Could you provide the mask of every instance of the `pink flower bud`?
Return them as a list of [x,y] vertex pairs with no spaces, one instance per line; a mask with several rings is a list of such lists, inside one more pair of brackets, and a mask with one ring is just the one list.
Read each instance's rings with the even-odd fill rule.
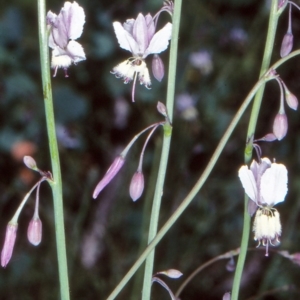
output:
[[231,298],[231,294],[228,292],[226,292],[223,296],[222,300],[230,300]]
[[144,176],[142,172],[141,171],[137,171],[133,176],[130,185],[130,195],[133,201],[135,201],[139,199],[143,192],[144,186]]
[[184,274],[178,270],[174,269],[167,269],[169,270],[161,271],[155,274],[162,274],[168,276],[170,278],[176,279],[182,276]]
[[24,156],[23,161],[24,163],[29,169],[36,170],[38,169],[35,161],[31,156]]
[[15,243],[17,230],[18,226],[17,224],[8,224],[6,230],[5,240],[1,254],[1,265],[2,267],[6,267],[10,260],[12,255]]
[[162,102],[158,101],[157,105],[157,109],[159,113],[163,115],[165,117],[167,117],[167,109],[166,107]]
[[285,88],[285,98],[288,105],[291,109],[296,110],[297,110],[298,105],[298,101],[296,96],[287,90]]
[[33,217],[30,222],[28,227],[27,234],[28,239],[31,244],[35,246],[39,245],[41,241],[42,237],[42,223],[39,217]]
[[287,117],[285,113],[278,113],[275,118],[274,120],[273,127],[273,132],[276,137],[278,140],[282,140],[285,136],[287,132],[288,128],[288,126]]
[[152,61],[152,71],[153,75],[160,83],[163,78],[164,76],[164,66],[163,62],[160,57],[156,54],[154,54]]
[[284,37],[282,43],[280,52],[280,56],[283,57],[287,56],[291,51],[293,46],[293,34],[291,32],[287,32]]
[[94,200],[103,189],[116,175],[124,164],[125,161],[123,157],[119,156],[117,157],[116,157],[114,161],[102,179],[97,185],[93,193]]

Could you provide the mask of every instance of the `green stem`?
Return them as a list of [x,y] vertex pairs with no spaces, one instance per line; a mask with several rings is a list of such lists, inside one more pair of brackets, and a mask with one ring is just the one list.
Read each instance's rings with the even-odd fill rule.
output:
[[46,27],[46,11],[45,0],[38,0],[38,15],[39,35],[40,55],[42,78],[44,100],[47,130],[50,152],[53,177],[53,183],[50,183],[52,190],[54,204],[55,226],[55,230],[57,249],[58,266],[59,270],[60,290],[61,300],[69,300],[69,288],[67,264],[64,223],[63,208],[62,185],[60,166],[59,156],[56,136],[53,104],[51,83],[49,54],[48,43],[48,35]]
[[[234,278],[232,291],[231,300],[237,300],[238,298],[241,279],[247,252],[250,230],[250,224],[251,218],[247,210],[248,202],[248,198],[245,194],[244,209],[244,218],[243,229],[240,253]],[[282,10],[279,13],[278,8],[278,0],[272,0],[270,15],[269,19],[268,30],[265,47],[261,68],[259,76],[261,77],[266,72],[270,65],[271,58],[274,46],[274,43],[278,20]],[[248,165],[252,157],[253,146],[252,142],[254,135],[260,108],[265,87],[265,83],[258,91],[255,97],[252,109],[247,133],[246,146],[244,156],[245,163]]]
[[[169,120],[172,122],[174,105],[175,89],[176,73],[177,63],[178,41],[180,22],[182,0],[176,0],[174,4],[174,10],[172,20],[172,36],[171,40],[169,64],[167,95],[166,106]],[[163,140],[162,151],[159,167],[158,174],[154,196],[149,227],[148,242],[149,243],[153,240],[157,233],[158,224],[161,201],[166,172],[171,140],[171,131],[169,126],[165,126],[165,132]],[[144,279],[142,295],[142,299],[146,300],[150,299],[152,280],[155,250],[154,249],[149,254],[146,260],[144,275]]]
[[149,254],[160,241],[181,215],[192,201],[206,181],[217,161],[220,155],[227,143],[233,131],[234,130],[243,114],[260,87],[267,81],[271,80],[275,77],[273,77],[266,75],[259,80],[252,89],[249,93],[234,117],[220,141],[207,166],[198,180],[192,189],[176,210],[159,231],[155,237],[141,255],[135,263],[127,273],[106,300],[113,300],[120,292],[126,284],[145,260]]

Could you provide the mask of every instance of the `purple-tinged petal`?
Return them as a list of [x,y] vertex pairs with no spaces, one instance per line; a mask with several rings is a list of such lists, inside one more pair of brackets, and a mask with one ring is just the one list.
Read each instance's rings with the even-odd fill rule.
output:
[[148,13],[145,17],[147,27],[148,37],[148,44],[149,44],[151,40],[155,33],[155,27],[154,22],[152,16]]
[[68,44],[66,49],[67,55],[71,57],[74,63],[76,63],[86,59],[85,54],[83,48],[78,42],[71,40]]
[[113,22],[113,25],[116,36],[119,44],[121,48],[131,52],[132,54],[136,55],[138,51],[138,45],[137,43],[129,32],[126,30],[124,28],[119,22]]
[[132,37],[133,33],[133,28],[135,20],[136,19],[127,19],[126,22],[123,23],[123,27]]
[[143,58],[145,58],[150,54],[156,54],[161,52],[167,49],[172,33],[172,25],[171,23],[167,23],[162,29],[155,33],[155,34],[151,40],[149,45],[143,55]]
[[287,170],[285,166],[281,164],[273,163],[272,166],[265,171],[261,178],[260,188],[262,204],[266,204],[272,206],[280,202],[284,201],[287,191],[287,180],[288,182],[287,174]]
[[136,54],[140,55],[144,54],[145,51],[148,46],[148,31],[145,18],[140,12],[134,24],[133,29],[133,37],[137,43],[138,45],[138,53]]
[[93,197],[94,199],[97,198],[98,195],[106,186],[116,175],[124,164],[125,161],[123,157],[119,156],[117,157],[116,157],[110,168],[108,170],[102,179],[97,185],[93,193]]
[[164,76],[164,65],[162,59],[156,54],[154,54],[152,61],[152,71],[153,75],[160,83],[163,78]]
[[257,203],[257,194],[258,194],[256,182],[253,174],[251,170],[249,170],[247,166],[242,166],[239,170],[239,174],[238,174],[243,187],[245,191],[245,192],[251,200]]

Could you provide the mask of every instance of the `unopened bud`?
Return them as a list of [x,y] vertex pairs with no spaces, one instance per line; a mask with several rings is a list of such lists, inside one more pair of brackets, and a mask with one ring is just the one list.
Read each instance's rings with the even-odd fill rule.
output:
[[223,296],[222,300],[230,300],[231,298],[231,296],[230,292],[226,292]]
[[288,128],[288,124],[287,117],[285,113],[278,113],[275,118],[274,120],[273,127],[273,132],[276,137],[279,141],[283,139],[285,136],[287,132]]
[[284,37],[282,43],[280,52],[280,56],[283,57],[287,56],[291,51],[293,47],[293,34],[291,32],[287,32]]
[[24,156],[23,161],[26,166],[30,169],[35,170],[35,171],[38,170],[35,160],[30,156]]
[[122,156],[117,156],[114,161],[102,179],[97,185],[93,193],[94,200],[103,189],[116,175],[124,164],[125,160]]
[[[230,272],[233,272],[234,271],[236,266],[235,263],[234,259],[232,256],[228,262],[227,262],[226,266],[226,270]],[[253,202],[252,200],[251,202]]]
[[142,172],[140,171],[137,171],[133,176],[130,185],[129,193],[130,191],[130,196],[134,202],[135,201],[138,200],[141,196],[143,192],[144,188],[144,176]]
[[176,279],[182,276],[183,275],[179,270],[173,269],[169,269],[167,270],[158,272],[157,274],[162,274],[168,276],[170,278]]
[[157,105],[157,109],[159,113],[163,115],[165,117],[167,117],[167,109],[166,107],[162,102],[158,101]]
[[35,246],[39,245],[41,241],[42,237],[42,223],[39,217],[33,217],[30,222],[28,227],[27,234],[28,239],[31,244]]
[[296,96],[287,90],[285,88],[285,98],[288,105],[291,109],[296,110],[297,110],[298,105],[298,101]]
[[152,69],[153,75],[160,83],[163,78],[164,76],[164,65],[162,59],[156,54],[154,54],[152,61]]
[[15,243],[18,226],[17,224],[8,224],[6,230],[5,239],[3,247],[1,254],[1,265],[2,267],[6,267],[10,260],[12,255]]

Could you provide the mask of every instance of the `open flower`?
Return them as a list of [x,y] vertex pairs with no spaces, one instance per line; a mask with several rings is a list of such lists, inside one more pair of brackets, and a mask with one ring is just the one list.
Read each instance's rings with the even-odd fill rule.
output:
[[[112,69],[111,73],[116,75],[117,78],[122,78],[126,84],[134,80],[132,94],[132,101],[134,101],[134,92],[137,75],[141,85],[145,85],[146,89],[151,87],[151,82],[147,66],[144,60],[149,54],[157,54],[167,49],[172,31],[172,24],[168,22],[163,28],[155,33],[155,21],[150,14],[144,15],[140,13],[139,14],[136,19],[128,19],[123,25],[119,22],[113,22],[114,30],[119,44],[121,48],[131,52],[132,56]],[[154,72],[155,76],[160,81],[163,75],[163,64],[155,55]]]
[[254,239],[264,246],[266,246],[266,257],[268,254],[268,245],[279,245],[279,238],[281,234],[281,226],[279,214],[277,210],[273,206],[280,202],[284,201],[287,191],[287,168],[282,164],[273,163],[267,158],[262,158],[260,164],[253,160],[249,170],[248,166],[242,166],[239,171],[239,177],[245,192],[249,197],[258,207],[255,217],[253,227],[254,235]]
[[58,68],[63,68],[65,71],[66,77],[68,77],[67,72],[67,68],[71,65],[72,61],[75,64],[81,61],[86,59],[84,51],[82,47],[79,43],[74,40],[78,39],[81,35],[83,30],[83,26],[85,22],[85,14],[83,8],[79,6],[77,2],[74,1],[73,3],[66,1],[58,16],[50,11],[47,14],[47,24],[51,26],[50,34],[49,39],[49,47],[53,49],[52,52],[52,56],[51,67],[55,69],[53,77],[54,76],[55,78]]

